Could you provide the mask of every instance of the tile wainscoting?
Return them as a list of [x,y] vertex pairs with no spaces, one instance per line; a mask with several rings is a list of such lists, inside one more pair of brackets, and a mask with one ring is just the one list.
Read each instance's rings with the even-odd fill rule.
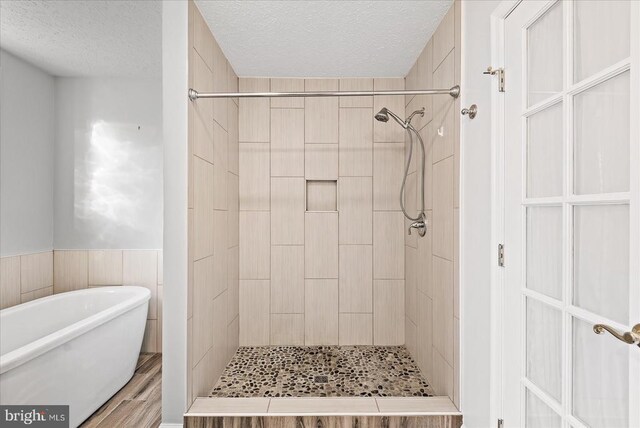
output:
[[36,253],[4,257],[0,258],[0,309],[3,309],[53,294],[53,251],[45,251]]
[[162,352],[162,297],[163,291],[162,250],[56,250],[30,254],[4,257],[0,258],[0,308],[4,309],[28,301],[58,293],[102,286],[119,285],[134,285],[148,288],[151,293],[146,329],[142,348],[142,352]]

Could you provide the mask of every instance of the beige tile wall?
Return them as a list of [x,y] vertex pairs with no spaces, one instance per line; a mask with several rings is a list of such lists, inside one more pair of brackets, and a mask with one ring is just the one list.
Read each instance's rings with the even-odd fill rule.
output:
[[[459,128],[460,102],[447,95],[406,97],[406,115],[422,107],[426,108],[425,118],[417,118],[412,122],[424,139],[426,148],[425,199],[429,227],[425,237],[419,238],[414,235],[405,239],[405,269],[406,281],[405,313],[407,346],[437,394],[447,395],[459,406],[459,348],[456,343],[459,337],[458,290],[458,241],[457,224],[458,220]],[[418,89],[436,87],[450,87],[460,82],[460,3],[456,0],[406,77],[406,89]],[[411,173],[407,181],[407,193],[406,206],[415,208],[419,206],[419,163],[412,162]],[[419,148],[414,144],[414,153],[419,153]]]
[[55,250],[47,252],[0,258],[0,307],[4,308],[54,294],[100,286],[129,285],[143,286],[149,289],[151,293],[144,339],[142,347],[142,352],[162,352],[162,291],[163,287],[162,268],[162,250]]
[[101,286],[124,285],[141,286],[150,289],[151,297],[149,304],[145,334],[142,348],[142,352],[161,352],[162,298],[162,289],[163,285],[161,272],[162,250],[54,250],[53,255],[53,292],[58,293]]
[[[240,345],[404,344],[404,226],[398,200],[404,153],[402,129],[394,124],[374,125],[374,107],[386,106],[401,114],[404,108],[402,98],[383,97],[241,100],[239,104],[240,130]],[[290,91],[399,89],[404,88],[404,79],[272,79],[240,78],[240,91]]]
[[53,294],[54,276],[54,262],[53,251],[37,253],[0,258],[0,309],[6,308],[35,299]]
[[[239,302],[244,296],[240,284],[240,269],[257,275],[269,270],[269,264],[240,263],[248,258],[241,250],[240,242],[244,239],[244,231],[239,228],[240,206],[248,201],[240,198],[241,193],[249,196],[255,209],[269,208],[269,197],[262,200],[251,197],[260,194],[263,187],[269,189],[269,180],[264,185],[260,180],[270,167],[269,163],[260,164],[260,156],[253,156],[252,171],[254,175],[239,176],[239,137],[245,129],[238,124],[262,119],[239,114],[238,99],[200,100],[189,104],[189,200],[188,205],[189,235],[188,314],[188,359],[187,377],[189,401],[208,394],[239,345],[239,327],[243,318]],[[200,91],[238,92],[238,79],[196,6],[189,1],[189,85]],[[269,216],[265,218],[243,218],[244,222],[254,225],[259,231],[261,226],[269,229]],[[269,139],[267,122],[267,135],[241,135],[251,140]],[[280,165],[285,168],[288,162],[285,158]],[[259,105],[265,100],[251,100]],[[289,143],[284,135],[283,144]]]

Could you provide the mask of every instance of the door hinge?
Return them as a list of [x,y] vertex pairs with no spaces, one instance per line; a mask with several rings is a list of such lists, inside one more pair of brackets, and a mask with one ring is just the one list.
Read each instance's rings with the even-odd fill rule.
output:
[[484,70],[483,74],[489,75],[498,76],[498,84],[499,92],[505,92],[505,72],[503,68],[501,68],[493,69],[490,65],[485,72]]
[[504,267],[504,245],[502,244],[498,244],[498,266]]
[[504,426],[504,420],[502,419],[498,419],[497,424],[497,428],[503,428]]

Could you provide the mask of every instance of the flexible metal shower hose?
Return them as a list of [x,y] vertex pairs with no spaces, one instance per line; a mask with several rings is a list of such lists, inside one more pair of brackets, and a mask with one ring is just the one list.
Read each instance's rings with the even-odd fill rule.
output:
[[[425,163],[425,150],[423,141],[417,130],[410,124],[407,125],[406,130],[409,136],[409,152],[407,157],[400,195],[400,205],[403,213],[406,218],[412,221],[417,221],[421,220],[426,221],[424,199],[424,185]],[[413,151],[413,140],[412,133],[415,133],[420,143],[422,155],[420,185],[420,193],[421,201],[420,212],[417,218],[412,217],[407,213],[404,201],[405,187]]]

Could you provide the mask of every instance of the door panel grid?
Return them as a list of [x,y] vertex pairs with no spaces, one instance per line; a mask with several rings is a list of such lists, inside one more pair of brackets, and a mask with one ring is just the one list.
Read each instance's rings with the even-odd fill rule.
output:
[[[587,335],[594,323],[605,323],[625,332],[637,318],[640,304],[632,299],[638,295],[637,263],[631,261],[637,254],[637,245],[631,242],[637,234],[637,170],[627,168],[638,147],[628,115],[631,108],[628,98],[634,78],[631,51],[620,59],[620,49],[612,54],[609,63],[585,58],[585,43],[579,39],[580,71],[574,70],[574,11],[578,8],[583,18],[578,24],[582,32],[593,17],[574,1],[527,4],[520,18],[520,55],[510,56],[507,46],[505,69],[510,72],[509,59],[521,63],[520,103],[520,185],[519,214],[506,212],[518,226],[517,252],[520,274],[510,278],[519,278],[520,352],[524,360],[519,365],[519,423],[506,426],[626,426],[640,422],[637,411],[630,411],[629,406],[638,395],[637,386],[629,384],[629,377],[638,373],[638,362],[626,345],[610,337]],[[540,72],[541,66],[530,66],[531,57],[540,62],[544,58],[530,40],[541,41],[540,27],[545,29],[547,38],[556,33],[561,21],[561,52],[562,86],[528,74]],[[618,365],[607,374],[617,379],[608,385],[597,372],[598,367],[606,367],[612,357]],[[562,385],[551,388],[540,372],[560,377]],[[543,334],[552,324],[560,331],[561,341],[553,340],[553,333]],[[529,335],[553,349],[535,350]],[[537,139],[548,145],[536,153],[529,144]],[[545,162],[547,170],[561,164],[560,179],[556,170],[544,177]],[[560,352],[560,369],[555,369],[549,363]],[[547,218],[533,221],[535,212],[546,213]],[[608,114],[607,123],[598,124],[593,121]],[[551,146],[550,138],[561,142],[561,149]],[[553,67],[559,49],[551,51]],[[506,241],[509,249],[509,224],[507,220]],[[530,315],[531,307],[537,307],[538,316]],[[541,367],[529,367],[538,359]],[[537,118],[538,129],[531,132]],[[550,283],[560,281],[560,289]],[[551,266],[542,273],[541,266]],[[552,79],[557,75],[555,70],[550,73]],[[616,30],[609,21],[609,30]],[[524,9],[522,3],[515,12]],[[505,37],[510,37],[507,25]]]

